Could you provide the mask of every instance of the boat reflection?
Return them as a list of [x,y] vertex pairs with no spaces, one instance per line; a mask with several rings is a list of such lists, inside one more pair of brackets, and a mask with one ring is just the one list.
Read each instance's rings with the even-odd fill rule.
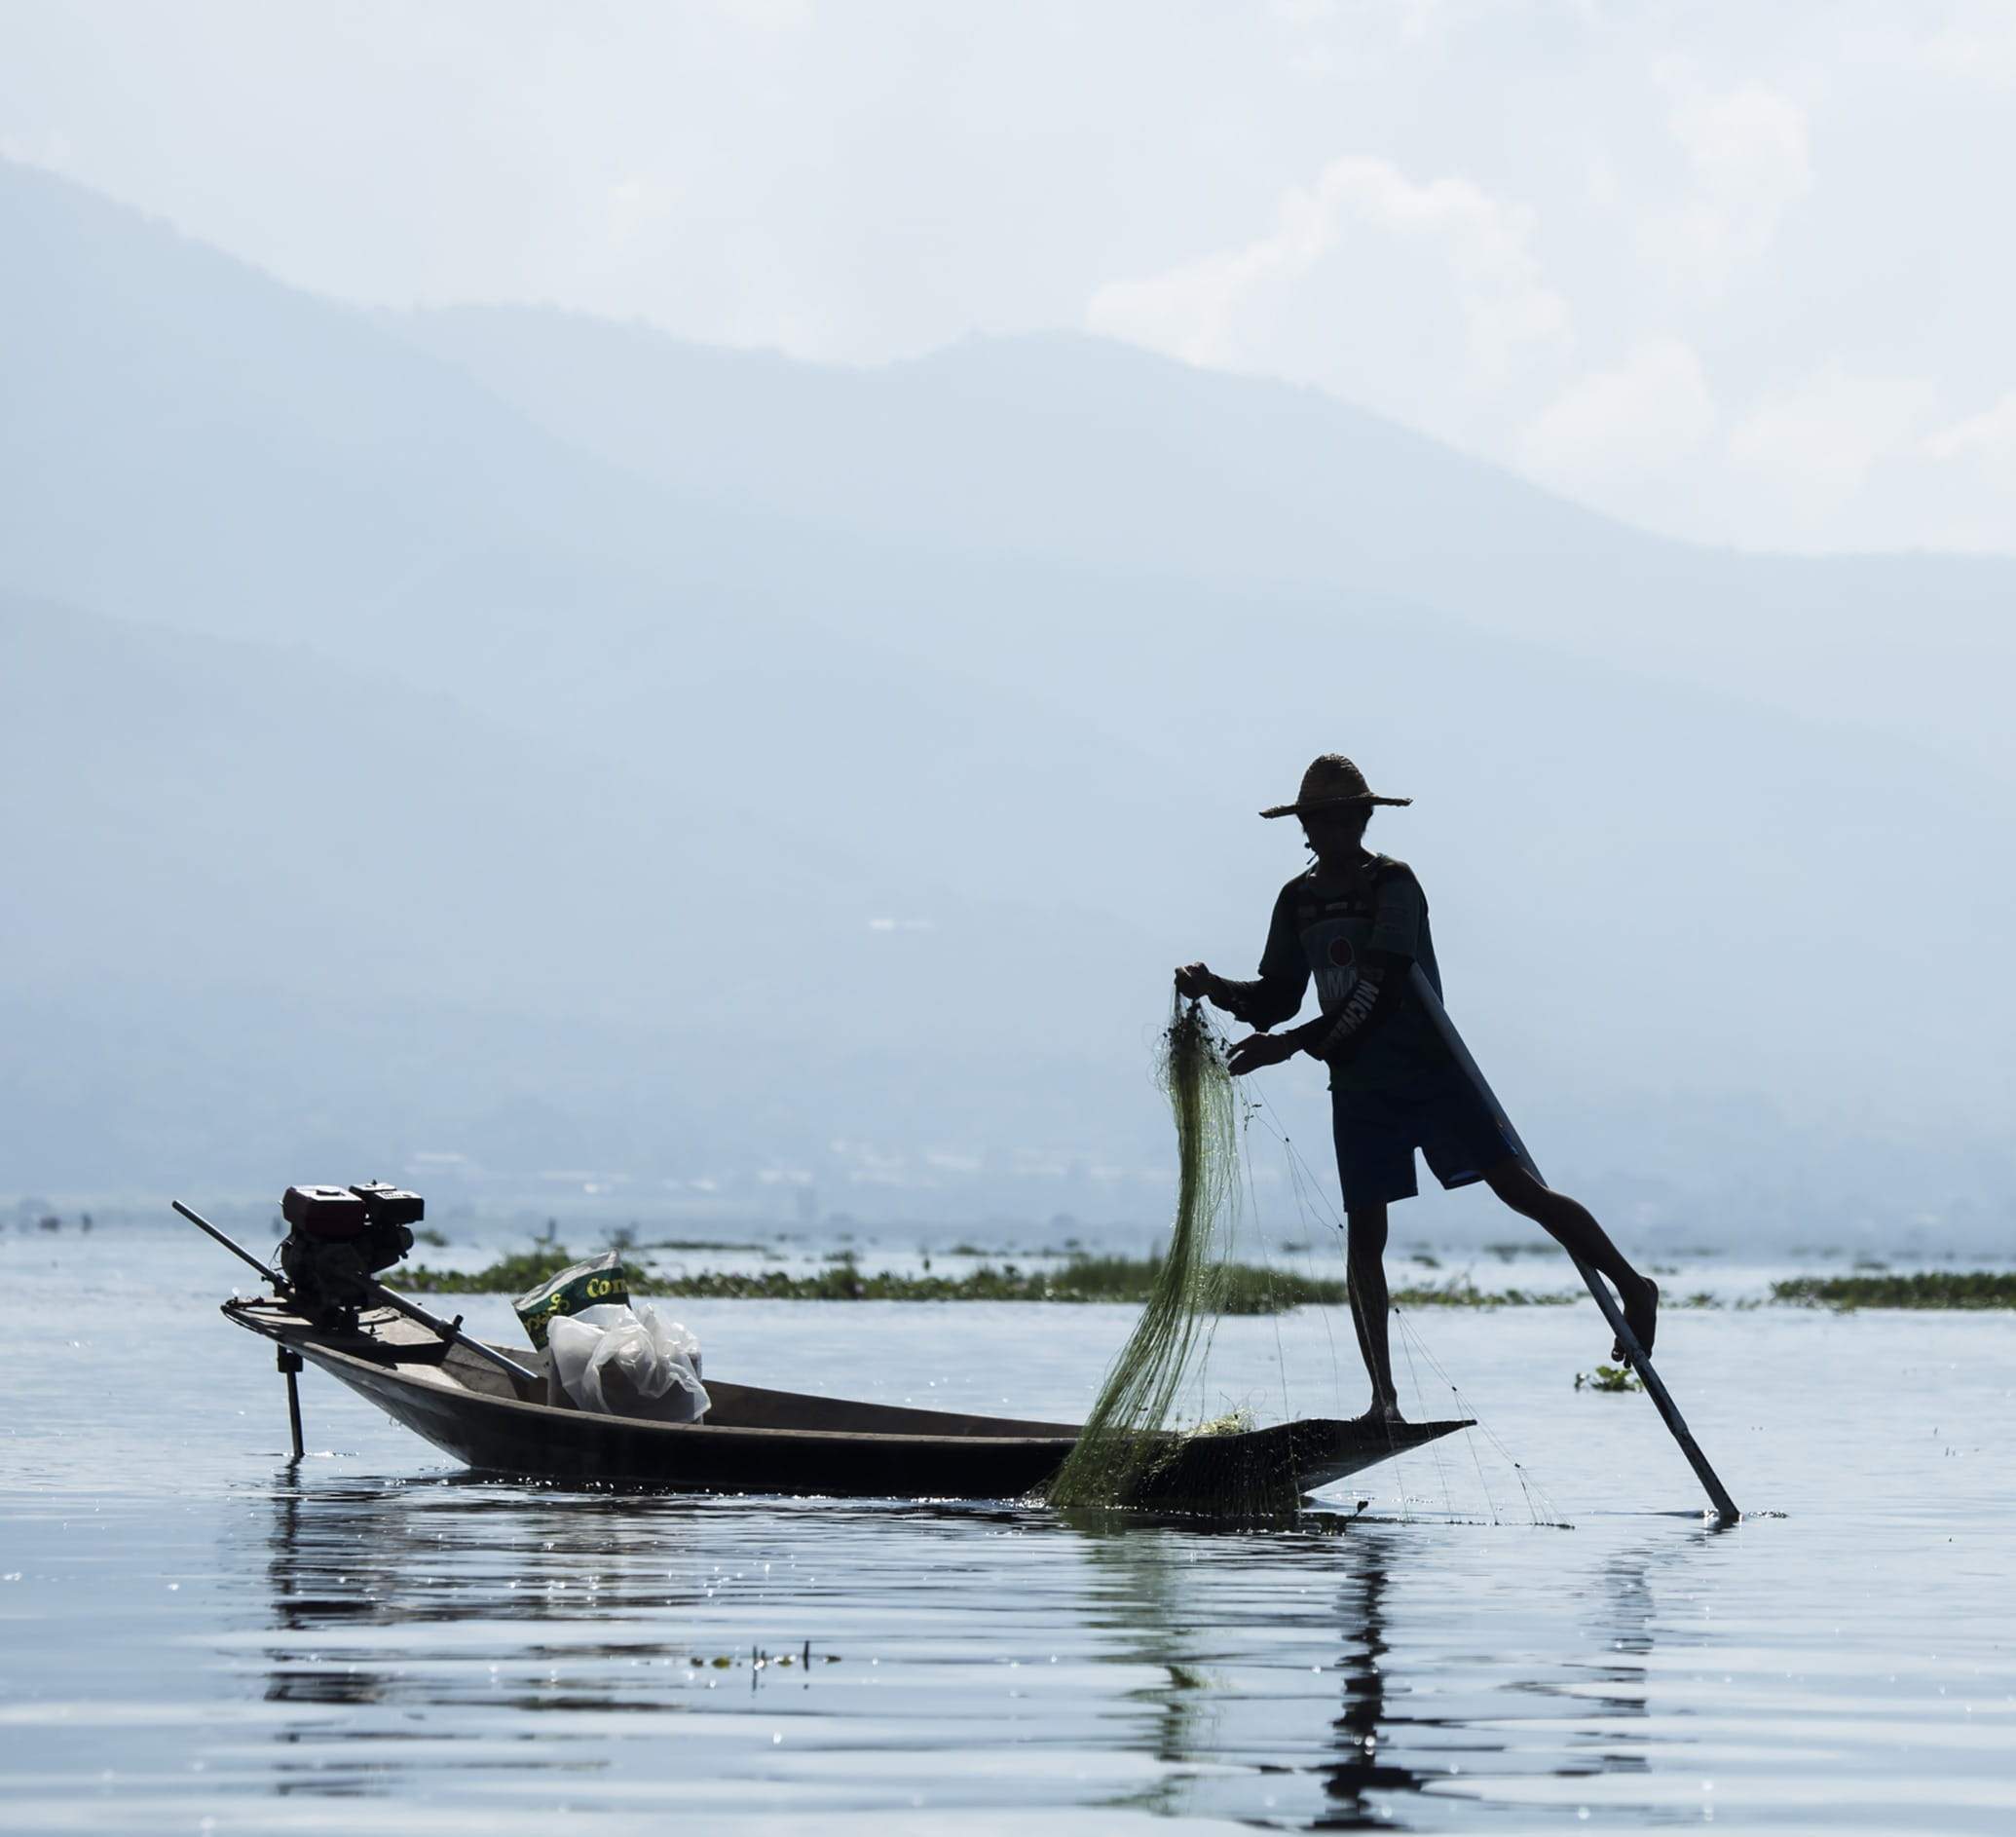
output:
[[[648,1559],[681,1538],[691,1501],[574,1493],[542,1504],[535,1490],[453,1480],[446,1482],[281,1487],[276,1494],[264,1563],[274,1638],[266,1650],[268,1702],[361,1706],[412,1702],[541,1711],[586,1709],[619,1711],[677,1706],[674,1691],[638,1690],[655,1665],[682,1676],[691,1661],[680,1615],[704,1603],[707,1593]],[[483,1644],[509,1644],[514,1661],[472,1677],[453,1630],[460,1623],[475,1628],[536,1622],[544,1631]],[[621,1639],[596,1638],[590,1626],[623,1621]],[[541,1673],[537,1689],[522,1683],[529,1668]]]
[[[295,1708],[275,1725],[277,1791],[392,1793],[414,1775],[492,1768],[622,1771],[684,1726],[663,1719],[760,1710],[764,1758],[746,1778],[867,1742],[878,1749],[871,1780],[911,1777],[935,1793],[948,1742],[1023,1765],[979,1767],[976,1803],[1041,1805],[1078,1754],[1124,1748],[1140,1757],[1102,1802],[1135,1811],[1332,1831],[1445,1824],[1458,1809],[1530,1809],[1539,1781],[1646,1772],[1656,1752],[1648,1706],[1664,1581],[1709,1541],[1664,1531],[1591,1551],[1586,1567],[1564,1539],[1554,1573],[1580,1595],[1581,1635],[1570,1652],[1537,1638],[1531,1593],[1506,1585],[1508,1567],[1534,1564],[1543,1531],[1319,1517],[1234,1531],[1189,1523],[1074,1522],[1022,1508],[722,1499],[552,1488],[457,1478],[277,1486],[258,1537],[265,1582],[257,1658],[266,1702]],[[799,1659],[805,1639],[845,1638],[843,1669],[755,1664],[765,1639]],[[786,1689],[803,1744],[768,1758]],[[748,1723],[714,1721],[708,1742],[749,1742]]]

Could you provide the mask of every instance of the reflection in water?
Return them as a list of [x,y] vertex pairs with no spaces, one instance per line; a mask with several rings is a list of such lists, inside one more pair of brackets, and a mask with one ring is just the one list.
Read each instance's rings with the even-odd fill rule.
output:
[[[1088,1536],[1083,1543],[1095,1578],[1087,1613],[1113,1664],[1155,1667],[1162,1677],[1127,1691],[1128,1701],[1153,1710],[1141,1746],[1168,1770],[1124,1802],[1161,1812],[1253,1817],[1256,1796],[1269,1821],[1320,1829],[1400,1828],[1437,1820],[1429,1804],[1487,1803],[1493,1780],[1647,1774],[1651,1744],[1618,1725],[1647,1722],[1658,1608],[1653,1572],[1703,1547],[1699,1537],[1614,1552],[1594,1570],[1584,1640],[1574,1652],[1537,1654],[1526,1641],[1534,1606],[1523,1592],[1499,1600],[1492,1614],[1472,1619],[1448,1595],[1452,1550],[1426,1527],[1328,1520],[1329,1536],[1310,1535],[1311,1518],[1298,1532],[1221,1537],[1146,1526]],[[1471,1536],[1472,1589],[1488,1598],[1493,1566],[1524,1560],[1527,1550]],[[1322,1660],[1303,1668],[1311,1692],[1285,1691],[1282,1656],[1300,1636]],[[1463,1654],[1470,1685],[1452,1701],[1440,1683],[1454,1652]],[[1227,1783],[1227,1767],[1245,1770],[1243,1789]],[[1320,1788],[1320,1800],[1294,1790],[1297,1780]]]
[[1323,1767],[1324,1790],[1333,1806],[1315,1821],[1320,1828],[1394,1827],[1400,1822],[1390,1807],[1374,1807],[1369,1795],[1419,1791],[1425,1782],[1422,1774],[1381,1758],[1389,1715],[1387,1693],[1389,1655],[1385,1611],[1389,1555],[1387,1538],[1369,1529],[1360,1535],[1336,1602],[1343,1648],[1339,1663],[1343,1677],[1343,1707],[1333,1722],[1335,1759]]
[[[1651,1556],[1643,1550],[1618,1554],[1601,1567],[1590,1641],[1600,1655],[1589,1668],[1603,1687],[1594,1700],[1607,1716],[1642,1722],[1647,1715],[1649,1662],[1653,1650],[1656,1604],[1650,1581]],[[1617,1738],[1607,1736],[1600,1771],[1644,1771],[1649,1764],[1643,1749],[1617,1751],[1611,1744]]]
[[[90,1267],[15,1263],[8,1422],[0,1457],[0,1827],[111,1836],[182,1830],[354,1837],[357,1831],[554,1837],[575,1817],[643,1831],[678,1822],[931,1836],[948,1829],[1104,1835],[1127,1803],[1271,1830],[1381,1821],[1423,1832],[1700,1827],[1808,1832],[1923,1828],[1992,1837],[2016,1829],[2016,1664],[2008,1615],[2006,1419],[2016,1349],[1992,1316],[1690,1315],[1702,1370],[1739,1361],[1745,1383],[1699,1424],[1723,1447],[1747,1424],[1774,1502],[1798,1513],[1710,1533],[1692,1512],[1692,1488],[1640,1414],[1554,1395],[1585,1335],[1538,1310],[1466,1314],[1462,1328],[1540,1468],[1618,1486],[1616,1512],[1587,1499],[1573,1532],[1359,1520],[1339,1535],[1193,1536],[1146,1526],[1099,1544],[1040,1514],[807,1501],[639,1499],[435,1479],[409,1434],[324,1385],[314,1407],[317,1437],[350,1450],[283,1470],[284,1409],[263,1349],[221,1347],[178,1237]],[[795,1389],[838,1382],[848,1359],[960,1377],[959,1404],[985,1406],[1013,1369],[1018,1407],[1063,1415],[1099,1374],[1050,1311],[732,1303],[735,1334]],[[1319,1322],[1226,1320],[1216,1344],[1246,1362],[1233,1393],[1269,1383],[1280,1342],[1321,1359]],[[756,1670],[750,1649],[799,1654],[809,1639],[815,1667]]]
[[[654,1752],[699,1713],[713,1767],[725,1739],[750,1784],[811,1772],[834,1806],[898,1804],[891,1781],[913,1771],[946,1791],[930,1754],[1022,1751],[1030,1761],[980,1766],[962,1803],[1036,1805],[1054,1801],[1316,1829],[1404,1828],[1490,1805],[1495,1781],[1647,1774],[1655,1748],[1624,1725],[1647,1723],[1659,1569],[1704,1546],[1695,1537],[1613,1547],[1577,1577],[1584,1630],[1573,1650],[1535,1648],[1532,1593],[1504,1579],[1540,1556],[1519,1535],[1310,1516],[1286,1526],[1233,1532],[1164,1523],[1065,1523],[1046,1513],[978,1507],[706,1499],[455,1481],[279,1486],[260,1541],[267,1595],[260,1662],[264,1701],[294,1710],[274,1728],[273,1791],[328,1794],[411,1792],[415,1777],[495,1770],[615,1777],[639,1766],[626,1730]],[[820,1755],[868,1743],[870,1768],[824,1775]],[[1082,1769],[1116,1752],[1139,1758],[1098,1790]]]
[[[962,1623],[971,1634],[1017,1603],[998,1594],[999,1540],[1044,1528],[1031,1515],[1000,1509],[713,1498],[503,1482],[459,1476],[416,1483],[297,1484],[290,1475],[274,1492],[258,1549],[266,1585],[260,1689],[266,1703],[311,1711],[279,1724],[275,1790],[339,1793],[409,1791],[414,1774],[477,1769],[608,1771],[627,1732],[667,1734],[666,1718],[826,1710],[851,1687],[893,1680],[884,1654],[870,1652],[867,1679],[841,1662],[834,1602],[901,1623],[910,1597],[933,1640]],[[227,1555],[227,1566],[256,1574],[259,1567]]]
[[1124,1700],[1148,1712],[1142,1748],[1164,1767],[1147,1784],[1120,1797],[1120,1804],[1170,1816],[1182,1810],[1189,1790],[1189,1769],[1207,1756],[1213,1703],[1223,1686],[1199,1658],[1203,1629],[1213,1611],[1208,1595],[1201,1599],[1183,1562],[1186,1542],[1209,1534],[1180,1526],[1129,1522],[1119,1516],[1071,1514],[1064,1521],[1085,1533],[1081,1542],[1090,1569],[1086,1625],[1108,1641],[1101,1655],[1112,1663],[1160,1669],[1163,1678],[1123,1692]]
[[[1131,1701],[1154,1708],[1146,1749],[1170,1770],[1126,1802],[1166,1814],[1228,1809],[1221,1782],[1200,1789],[1199,1770],[1245,1766],[1255,1784],[1278,1783],[1281,1774],[1314,1773],[1325,1800],[1303,1823],[1312,1828],[1400,1827],[1393,1795],[1420,1792],[1429,1777],[1384,1757],[1390,1651],[1385,1611],[1389,1563],[1399,1556],[1388,1537],[1338,1518],[1312,1515],[1292,1533],[1216,1535],[1192,1528],[1117,1528],[1087,1539],[1086,1550],[1101,1585],[1095,1588],[1092,1625],[1116,1635],[1108,1655],[1114,1662],[1158,1667],[1165,1680],[1128,1692]],[[1308,1668],[1325,1694],[1341,1679],[1341,1712],[1329,1714],[1320,1698],[1308,1705],[1307,1731],[1322,1759],[1276,1758],[1284,1743],[1277,1654],[1285,1613],[1301,1622],[1330,1660]],[[1262,1797],[1267,1810],[1281,1810],[1279,1790]],[[1256,1700],[1263,1706],[1260,1722],[1249,1713]]]
[[[276,1637],[267,1648],[267,1702],[396,1709],[417,1705],[475,1711],[631,1713],[684,1709],[677,1687],[653,1680],[684,1675],[691,1665],[686,1642],[667,1638],[664,1621],[706,1596],[706,1586],[683,1589],[663,1568],[645,1559],[678,1539],[690,1501],[581,1492],[542,1502],[535,1490],[458,1481],[416,1485],[283,1486],[276,1495],[265,1567]],[[356,1769],[300,1763],[308,1778],[282,1778],[279,1790],[385,1791],[410,1766],[439,1767],[439,1752],[401,1754],[382,1718],[283,1728],[277,1738],[284,1744],[358,1742],[380,1750]],[[478,1678],[458,1659],[452,1629],[463,1623],[479,1631],[482,1652],[498,1646],[497,1630],[530,1623],[544,1631],[507,1634],[508,1662],[489,1664]],[[591,1624],[626,1622],[622,1639],[580,1635]],[[546,1758],[522,1755],[483,1765],[547,1766]]]
[[1719,1522],[1702,1522],[1677,1538],[1636,1545],[1614,1553],[1597,1571],[1598,1588],[1588,1625],[1589,1642],[1601,1656],[1579,1668],[1583,1681],[1592,1674],[1602,1687],[1592,1700],[1585,1684],[1572,1697],[1577,1707],[1593,1704],[1608,1722],[1642,1725],[1635,1746],[1620,1746],[1620,1735],[1613,1726],[1597,1738],[1604,1751],[1587,1771],[1608,1773],[1648,1773],[1652,1766],[1649,1725],[1653,1685],[1652,1659],[1661,1610],[1653,1583],[1658,1572],[1684,1566],[1707,1554],[1718,1540],[1736,1527]]

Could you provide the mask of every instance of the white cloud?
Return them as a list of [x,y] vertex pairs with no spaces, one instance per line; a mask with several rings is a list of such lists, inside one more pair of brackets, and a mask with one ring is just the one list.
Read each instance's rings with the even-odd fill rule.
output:
[[1721,94],[1708,93],[1680,72],[1667,70],[1661,77],[1673,98],[1669,126],[1689,165],[1692,192],[1677,208],[1649,218],[1640,236],[1645,256],[1712,295],[1721,290],[1736,268],[1761,255],[1770,246],[1785,214],[1813,188],[1806,113],[1786,95],[1754,82]]
[[[67,171],[297,283],[365,303],[538,300],[656,324],[684,338],[858,363],[915,354],[967,334],[1084,324],[1207,363],[1311,384],[1679,535],[1811,545],[1818,504],[1853,502],[1820,526],[1849,542],[2016,544],[2016,500],[1997,426],[1959,421],[2012,385],[2003,319],[2016,284],[2016,241],[1994,232],[2016,144],[2016,0],[1940,0],[1936,7],[1651,8],[1570,0],[1263,0],[1262,8],[936,8],[762,0],[598,9],[587,31],[568,12],[453,0],[403,10],[396,45],[363,8],[277,8],[263,0],[75,0],[14,10],[0,75],[0,154]],[[1894,387],[1815,393],[1809,374],[1827,357],[1852,378],[1935,378],[1942,404],[1898,433]],[[1873,431],[1840,425],[1857,402],[1878,417]]]
[[2003,0],[1968,6],[1923,44],[1919,53],[1923,62],[1936,73],[1951,78],[1997,87],[2016,87],[2016,15]]
[[1715,429],[1716,413],[1702,360],[1691,345],[1674,337],[1655,337],[1636,345],[1619,367],[1583,376],[1533,419],[1519,442],[1520,467],[1534,478],[1601,503],[1619,484],[1629,485],[1666,472],[1699,450]]
[[1336,0],[1272,0],[1270,10],[1276,19],[1289,27],[1304,27],[1331,22],[1337,13]]
[[758,32],[778,33],[802,30],[811,24],[814,18],[813,0],[715,0],[715,10],[733,23]]
[[1804,538],[1825,531],[1831,519],[1846,508],[1879,460],[1905,456],[1937,393],[1930,380],[1857,376],[1831,365],[1762,400],[1732,428],[1725,450],[1731,473],[1767,491],[1774,517],[1789,534]]
[[2016,390],[2010,390],[1987,410],[1941,430],[1924,439],[1920,450],[1925,458],[1940,462],[1972,461],[1999,484],[2016,491]]
[[659,230],[670,217],[676,201],[653,178],[634,172],[608,190],[603,201],[606,242],[614,247],[628,247]]
[[50,131],[34,135],[19,135],[0,133],[0,160],[37,167],[54,172],[64,172],[70,162],[72,149],[69,139],[60,132]]
[[[1387,394],[1414,400],[1429,378],[1393,373],[1400,343],[1386,333],[1403,326],[1417,343],[1431,315],[1453,316],[1469,381],[1488,392],[1535,349],[1565,346],[1570,332],[1567,303],[1545,282],[1532,248],[1533,212],[1496,199],[1470,181],[1452,176],[1417,182],[1384,158],[1351,155],[1328,163],[1313,186],[1292,188],[1281,199],[1268,234],[1145,278],[1109,282],[1094,292],[1085,314],[1087,327],[1206,365],[1265,369],[1314,377],[1349,395],[1377,402]],[[1447,370],[1446,345],[1435,362]]]

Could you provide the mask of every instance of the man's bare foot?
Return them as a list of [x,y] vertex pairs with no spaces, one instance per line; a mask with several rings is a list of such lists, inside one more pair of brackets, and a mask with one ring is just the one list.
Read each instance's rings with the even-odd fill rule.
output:
[[1358,1420],[1367,1425],[1384,1427],[1400,1426],[1404,1422],[1397,1399],[1375,1401]]
[[[1624,1308],[1625,1323],[1635,1337],[1642,1352],[1649,1357],[1653,1349],[1656,1334],[1659,1290],[1657,1283],[1647,1278],[1642,1280],[1641,1287],[1635,1298],[1625,1299]],[[1612,1360],[1624,1364],[1626,1356],[1621,1339],[1613,1344]]]

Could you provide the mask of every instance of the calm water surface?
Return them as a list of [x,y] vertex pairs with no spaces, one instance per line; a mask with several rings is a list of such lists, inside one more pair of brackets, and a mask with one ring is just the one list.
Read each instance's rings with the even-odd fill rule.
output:
[[[1068,1524],[1027,1507],[619,1496],[472,1481],[318,1372],[302,1380],[312,1459],[287,1467],[282,1391],[269,1350],[215,1315],[234,1273],[222,1254],[168,1231],[0,1239],[12,1305],[0,1492],[0,1829],[31,1831],[530,1832],[665,1830],[678,1818],[746,1829],[1125,1831],[1156,1819],[1292,1829],[1532,1830],[1693,1825],[1740,1830],[2006,1832],[2016,1827],[2016,1563],[2011,1549],[2016,1325],[2004,1316],[1673,1312],[1661,1364],[1741,1504],[1766,1516],[1718,1533],[1646,1401],[1571,1389],[1605,1350],[1591,1307],[1418,1316],[1418,1406],[1448,1413],[1439,1362],[1491,1431],[1367,1476],[1290,1530],[1232,1535],[1166,1525]],[[718,1374],[842,1394],[1064,1416],[1081,1409],[1132,1318],[1127,1309],[721,1303],[683,1305]],[[1212,1361],[1213,1401],[1307,1415],[1361,1406],[1347,1328],[1317,1313],[1226,1326]],[[476,1297],[471,1322],[507,1336],[504,1303]]]

